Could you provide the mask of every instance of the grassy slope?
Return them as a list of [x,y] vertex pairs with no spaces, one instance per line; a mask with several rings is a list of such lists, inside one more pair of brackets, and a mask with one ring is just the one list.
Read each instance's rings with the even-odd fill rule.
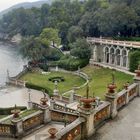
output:
[[20,79],[22,79],[29,82],[30,83],[37,85],[40,85],[44,87],[47,87],[53,90],[54,88],[54,83],[48,80],[51,77],[55,77],[60,76],[64,77],[65,81],[63,82],[58,83],[58,87],[61,94],[62,93],[72,89],[75,86],[79,86],[85,83],[85,80],[84,79],[79,77],[80,76],[76,76],[71,74],[59,72],[52,72],[52,73],[48,75],[44,75],[36,73],[28,73],[24,76]]
[[[125,74],[121,72],[115,71],[113,71],[109,69],[95,67],[91,66],[88,66],[82,69],[82,71],[89,75],[89,76],[91,79],[89,84],[90,88],[90,95],[92,96],[94,92],[94,95],[101,97],[103,99],[104,99],[104,95],[107,91],[107,84],[112,82],[112,71],[115,75],[115,82],[117,86],[117,91],[121,90],[122,89],[124,84],[129,81],[131,83],[133,80],[133,76]],[[78,92],[78,94],[85,95],[86,91],[86,89],[84,88],[82,89],[76,92]]]

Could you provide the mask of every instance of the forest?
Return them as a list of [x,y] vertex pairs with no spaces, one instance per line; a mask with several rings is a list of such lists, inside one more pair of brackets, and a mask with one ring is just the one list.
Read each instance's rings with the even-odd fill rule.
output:
[[[89,47],[85,40],[86,37],[97,37],[104,36],[102,37],[121,38],[132,38],[139,40],[140,32],[140,0],[57,0],[49,4],[43,4],[41,8],[36,8],[34,7],[30,9],[19,8],[12,11],[4,15],[0,22],[0,32],[5,33],[12,37],[18,33],[20,33],[24,38],[22,41],[22,46],[20,50],[22,52],[23,56],[31,60],[39,60],[43,59],[52,60],[59,60],[59,65],[65,67],[69,69],[77,69],[80,63],[80,68],[81,67],[87,64],[91,54],[90,48]],[[49,47],[53,43],[58,45],[62,44],[64,49],[69,51],[72,56],[64,56],[59,52]],[[75,58],[79,59],[76,62]]]
[[45,4],[40,8],[36,8],[26,9],[22,8],[16,9],[4,15],[0,22],[0,32],[8,33],[11,36],[19,33],[24,36],[29,36],[31,35],[38,36],[44,28],[49,27],[57,29],[59,31],[59,35],[63,44],[67,44],[67,43],[75,41],[75,37],[85,36],[84,37],[90,36],[94,36],[98,37],[101,36],[114,37],[119,36],[123,37],[140,36],[140,0],[86,0],[82,1],[76,0],[57,0],[50,5]]

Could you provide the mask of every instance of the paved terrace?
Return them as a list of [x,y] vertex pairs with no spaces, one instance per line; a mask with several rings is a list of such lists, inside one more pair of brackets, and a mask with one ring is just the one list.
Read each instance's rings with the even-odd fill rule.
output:
[[[10,107],[15,105],[15,104],[19,106],[28,106],[29,97],[28,90],[27,88],[23,88],[11,87],[7,87],[5,88],[0,90],[0,107]],[[40,91],[34,90],[30,90],[30,95],[31,101],[34,101],[36,103],[40,103],[40,98],[44,97],[43,96],[43,93]]]
[[124,107],[118,114],[118,115],[115,119],[108,122],[104,125],[97,131],[96,135],[89,139],[92,140],[140,140],[140,98],[138,98],[140,97],[136,98],[127,105],[129,106]]
[[134,48],[140,48],[140,42],[125,41],[121,41],[113,40],[109,39],[97,38],[88,37],[87,40],[89,43],[99,43],[109,45],[114,45],[127,47]]

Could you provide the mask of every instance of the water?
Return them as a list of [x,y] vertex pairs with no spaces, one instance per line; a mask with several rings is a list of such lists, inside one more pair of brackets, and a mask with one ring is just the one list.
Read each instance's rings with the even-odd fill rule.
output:
[[21,70],[22,72],[23,66],[23,65],[27,64],[27,61],[23,60],[21,56],[19,55],[16,47],[12,45],[5,43],[0,42],[0,86],[3,85],[5,85],[7,74],[7,70],[9,70],[10,77],[11,76],[16,76]]

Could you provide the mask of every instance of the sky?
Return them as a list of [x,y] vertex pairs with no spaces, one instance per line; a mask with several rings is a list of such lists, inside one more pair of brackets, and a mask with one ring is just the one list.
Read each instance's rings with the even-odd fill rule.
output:
[[0,11],[2,11],[16,4],[24,2],[34,2],[39,0],[0,0]]

